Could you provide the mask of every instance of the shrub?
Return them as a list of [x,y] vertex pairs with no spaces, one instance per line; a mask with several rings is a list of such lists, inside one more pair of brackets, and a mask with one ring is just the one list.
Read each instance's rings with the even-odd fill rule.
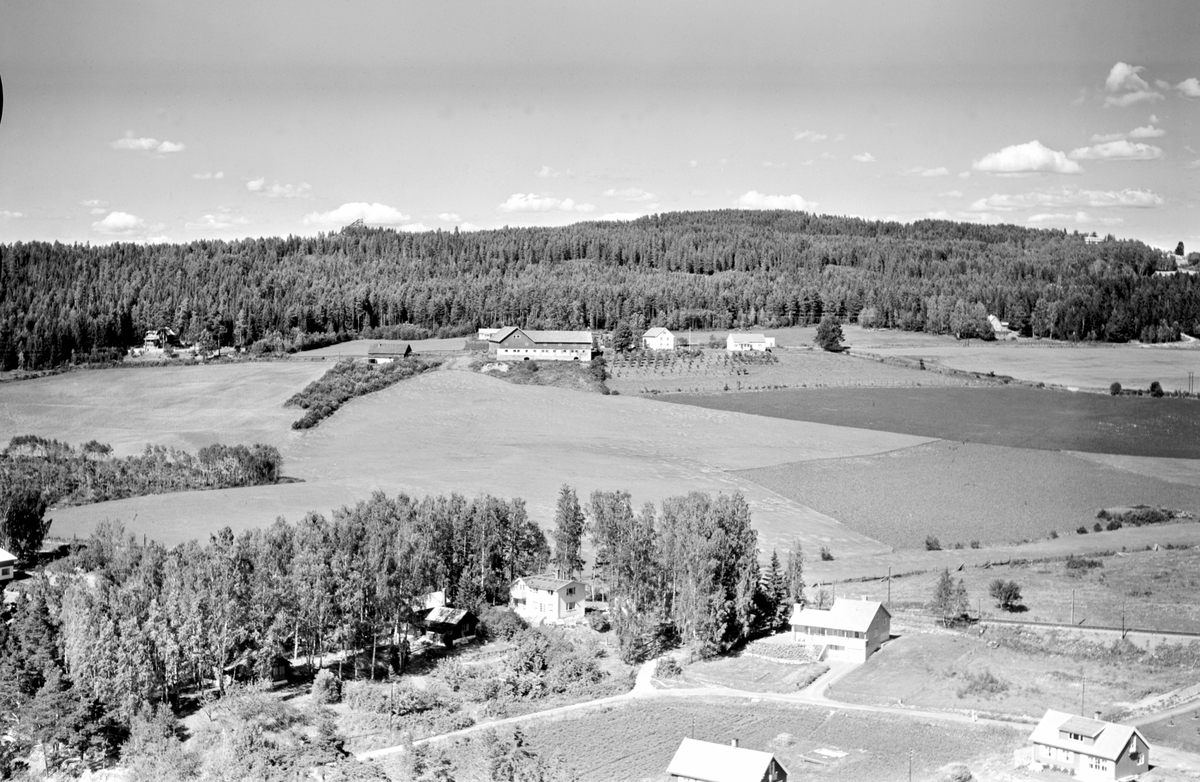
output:
[[979,549],[980,547],[980,542],[977,540],[972,540],[969,545],[971,549]]
[[1088,529],[1085,525],[1081,525],[1077,528],[1076,533],[1081,535],[1088,534]]
[[1109,531],[1113,531],[1121,529],[1123,525],[1120,520],[1115,518],[1109,520],[1105,528]]
[[834,560],[834,557],[830,550],[827,546],[821,546],[819,554],[821,561],[830,561]]
[[1002,579],[994,579],[989,586],[989,595],[996,600],[999,607],[1006,611],[1015,611],[1020,604],[1022,599],[1020,587],[1015,581],[1006,581]]
[[317,704],[330,704],[340,702],[342,697],[342,683],[329,669],[322,669],[316,674],[311,687],[312,701]]
[[507,608],[499,607],[490,607],[481,615],[476,634],[483,640],[511,640],[519,633],[528,628],[528,623],[522,618]]
[[1053,540],[1058,538],[1058,534],[1056,530],[1052,530],[1049,534],[1049,538]]
[[1112,396],[1120,395],[1122,388],[1121,384],[1118,382],[1113,382],[1110,386],[1109,391]]
[[1149,392],[1152,397],[1161,398],[1164,394],[1163,390],[1159,381],[1153,381],[1150,386]]
[[1096,522],[1093,527],[1094,532],[1099,532],[1103,531],[1103,528],[1100,522]]
[[658,660],[655,669],[655,677],[660,678],[676,678],[682,674],[682,669],[677,661],[672,657],[665,657]]
[[611,628],[609,618],[606,612],[598,611],[593,611],[587,614],[587,619],[590,627],[597,632],[603,633],[608,632]]
[[1082,570],[1086,571],[1094,568],[1103,567],[1103,563],[1095,559],[1091,559],[1071,554],[1073,555],[1069,555],[1065,563],[1066,568],[1070,570]]
[[986,698],[1002,694],[1009,689],[1008,683],[992,674],[988,669],[979,674],[967,674],[964,678],[964,684],[958,689],[956,694],[960,699],[970,695],[975,695]]
[[937,537],[933,536],[928,536],[925,540],[925,549],[928,551],[937,551],[942,549],[941,545]]

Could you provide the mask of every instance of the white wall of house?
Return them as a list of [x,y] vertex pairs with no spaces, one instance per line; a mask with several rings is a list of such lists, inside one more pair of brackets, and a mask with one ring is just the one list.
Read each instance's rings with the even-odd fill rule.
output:
[[510,597],[510,604],[514,612],[531,623],[546,622],[566,622],[583,619],[585,612],[585,587],[582,582],[574,581],[555,590],[536,589],[529,587],[519,579],[511,588]]
[[642,339],[644,349],[651,350],[674,350],[676,347],[676,336],[668,330],[663,329],[663,331],[655,336],[649,337],[644,335]]
[[543,361],[591,361],[591,348],[496,348],[496,358],[500,360],[517,361],[525,359]]

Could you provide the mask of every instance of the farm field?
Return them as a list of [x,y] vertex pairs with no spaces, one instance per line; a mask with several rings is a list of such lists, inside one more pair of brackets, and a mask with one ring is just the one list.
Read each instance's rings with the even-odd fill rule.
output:
[[794,693],[805,688],[827,670],[828,666],[820,663],[790,664],[764,659],[760,657],[742,654],[703,661],[699,661],[684,665],[680,676],[668,679],[656,679],[656,686],[677,687],[724,687],[752,692],[773,693]]
[[[324,347],[298,352],[293,357],[300,359],[321,359],[365,357],[370,346],[381,341],[396,341],[394,340],[361,339],[348,341]],[[444,339],[408,340],[414,352],[447,352],[460,351],[465,348],[465,337]]]
[[[978,767],[983,760],[1019,747],[1024,735],[1005,728],[962,725],[949,732],[945,726],[912,719],[752,700],[691,698],[683,700],[629,703],[522,726],[528,743],[539,753],[551,757],[569,747],[573,748],[567,759],[583,782],[608,782],[612,780],[660,780],[682,738],[690,736],[701,740],[725,743],[736,737],[742,747],[772,751],[789,771],[791,780],[907,780],[909,748],[918,748],[913,757],[913,779],[930,779],[938,769],[957,761]],[[848,754],[823,766],[803,761],[817,749],[830,749]]]
[[1200,754],[1200,706],[1188,712],[1141,725],[1139,728],[1149,741]]
[[607,386],[623,394],[710,393],[774,389],[779,387],[798,388],[851,387],[913,388],[920,387],[958,387],[991,382],[934,373],[841,354],[828,353],[809,346],[775,350],[772,355],[777,360],[773,363],[756,363],[757,355],[732,355],[723,350],[704,349],[702,357],[694,358],[681,357],[669,353],[636,355],[609,360],[610,379]]
[[698,395],[665,395],[663,401],[718,410],[734,411],[790,420],[802,420],[966,442],[1023,448],[1192,459],[1200,458],[1200,400],[1188,399],[1108,396],[1018,387],[992,387],[984,388],[879,388],[785,389],[746,394]]
[[[1168,482],[1063,452],[1015,448],[941,440],[869,456],[781,464],[746,471],[740,474],[770,490],[838,519],[842,524],[886,544],[904,548],[921,548],[927,536],[936,536],[944,547],[978,541],[984,545],[1045,537],[1053,530],[1064,535],[1085,524],[1090,531],[1100,508],[1139,504],[1169,507],[1200,515],[1200,487]],[[871,491],[846,491],[853,485],[870,485]]]
[[302,411],[282,407],[288,398],[325,372],[328,367],[304,362],[265,361],[215,365],[91,370],[77,370],[54,376],[0,384],[0,444],[5,445],[15,435],[32,434],[68,442],[75,446],[92,439],[111,445],[118,456],[140,453],[148,442],[192,451],[217,442],[229,445],[262,442],[282,449],[299,437],[289,427]]
[[[972,613],[980,599],[985,615],[1003,617],[987,594],[988,584],[995,579],[1015,580],[1020,586],[1027,611],[1011,617],[1024,620],[1067,623],[1072,621],[1071,603],[1074,597],[1074,621],[1081,624],[1120,627],[1124,611],[1126,626],[1149,629],[1164,629],[1200,633],[1200,548],[1170,550],[1118,552],[1111,555],[1090,557],[1100,566],[1086,569],[1070,569],[1061,561],[965,568],[952,574],[956,580],[961,578],[971,598]],[[940,571],[893,579],[891,590],[893,606],[900,609],[921,609],[929,603]],[[1088,536],[1102,538],[1110,532]]]
[[[257,438],[280,444],[286,474],[304,482],[242,489],[146,497],[54,511],[51,533],[58,537],[85,536],[105,517],[123,521],[127,531],[169,544],[207,535],[227,525],[239,530],[271,523],[279,514],[294,521],[310,510],[324,512],[367,497],[372,492],[492,494],[526,499],[531,518],[549,527],[561,484],[572,484],[583,499],[596,489],[628,490],[638,504],[692,491],[745,493],[764,547],[784,547],[795,534],[811,546],[828,545],[846,554],[879,554],[888,548],[804,506],[779,496],[730,471],[804,459],[866,454],[914,445],[923,440],[911,436],[768,419],[633,398],[583,394],[556,388],[520,386],[470,372],[436,371],[350,402],[318,427],[301,433],[288,429],[298,411],[268,408],[267,401],[278,404],[323,369],[321,363],[235,365],[240,371],[302,368],[310,373],[244,413],[273,415],[274,439],[258,429]],[[142,434],[141,442],[176,441],[168,393],[163,404],[146,412],[147,426],[135,405],[121,412],[125,435]],[[39,404],[9,404],[1,437],[40,430],[46,416],[28,417],[21,411],[54,405],[55,381],[86,379],[92,374],[74,373],[43,381]],[[65,430],[51,428],[50,436],[105,439],[108,433],[87,431],[87,415]],[[215,397],[213,421],[233,417],[240,404],[233,393]],[[93,376],[136,381],[159,370],[95,372]],[[191,411],[205,395],[198,385],[194,400],[181,414]],[[0,387],[0,397],[21,386]],[[242,384],[254,383],[253,376],[240,376]]]
[[[1186,662],[1160,661],[1149,662],[1129,656],[1114,657],[1108,650],[1112,642],[1079,640],[1069,631],[1035,631],[992,626],[981,636],[973,630],[920,629],[899,621],[893,629],[894,638],[864,664],[833,684],[826,696],[844,702],[966,712],[973,710],[989,716],[1040,718],[1047,707],[1079,714],[1082,694],[1086,713],[1096,710],[1115,718],[1158,695],[1195,684],[1195,679]],[[1194,664],[1200,651],[1194,646],[1188,658]]]

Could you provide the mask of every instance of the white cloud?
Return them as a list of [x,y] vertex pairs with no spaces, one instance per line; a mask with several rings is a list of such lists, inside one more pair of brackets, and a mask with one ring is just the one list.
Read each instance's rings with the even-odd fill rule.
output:
[[193,174],[193,179],[204,180],[219,180],[224,178],[224,173],[220,171],[214,173],[206,172]]
[[534,172],[535,176],[543,178],[556,178],[566,176],[570,176],[572,172],[569,169],[565,172],[556,170],[547,165],[542,165],[540,169]]
[[1019,194],[997,194],[975,201],[970,208],[977,211],[991,210],[1006,211],[1021,209],[1101,208],[1114,207],[1137,208],[1155,208],[1163,205],[1163,198],[1152,191],[1128,189],[1117,191],[1086,190],[1075,188],[1060,188],[1056,189]]
[[738,198],[735,204],[738,208],[746,209],[795,210],[815,210],[819,204],[807,201],[798,194],[784,195],[766,195],[753,191],[749,191]]
[[305,225],[332,227],[344,226],[361,219],[365,224],[376,225],[399,226],[406,223],[411,218],[392,207],[378,203],[357,202],[344,204],[336,209],[326,212],[313,212],[302,218]]
[[837,157],[831,153],[827,151],[821,153],[820,158],[824,160],[833,160]]
[[1133,66],[1119,61],[1111,69],[1105,84],[1107,90],[1111,92],[1130,90],[1148,89],[1148,83],[1137,74],[1145,69],[1141,66]]
[[803,131],[797,131],[794,136],[794,141],[802,141],[817,142],[825,140],[829,137],[828,136],[812,130],[807,130]]
[[699,164],[697,160],[693,159],[691,160],[690,160],[688,165],[693,168],[697,167]]
[[223,230],[231,228],[235,226],[248,224],[249,221],[243,217],[224,214],[215,215],[211,214],[206,214],[196,220],[185,223],[185,227],[190,230]]
[[16,211],[4,210],[0,210],[0,218],[8,219],[12,219],[21,218],[25,216],[22,212]]
[[454,213],[440,213],[437,217],[444,222],[457,223],[461,220],[460,216]]
[[171,237],[164,235],[155,235],[140,239],[136,239],[135,242],[142,244],[170,244],[174,242]]
[[941,196],[951,198],[960,198],[963,196],[963,192],[958,190],[952,190],[940,194]]
[[603,221],[630,221],[646,215],[640,213],[621,212],[603,214],[599,219]]
[[107,203],[98,199],[89,199],[79,202],[81,206],[93,207],[102,206]]
[[1183,97],[1190,98],[1200,98],[1200,79],[1192,77],[1178,83],[1175,87]]
[[460,231],[476,231],[483,229],[479,226],[469,222],[462,222],[458,227]]
[[961,211],[952,213],[944,210],[939,210],[927,213],[929,219],[980,223],[999,222],[1000,217],[992,214],[976,212],[963,212]]
[[1121,108],[1143,102],[1151,102],[1164,99],[1162,93],[1146,90],[1141,91],[1129,92],[1106,97],[1104,104],[1105,107],[1114,107]]
[[111,142],[111,146],[115,149],[130,151],[156,151],[162,153],[170,153],[183,151],[186,147],[181,143],[166,141],[160,142],[154,138],[146,137],[134,137],[130,130],[124,138]]
[[1024,144],[1014,145],[1006,147],[997,152],[987,154],[982,159],[973,162],[972,168],[977,171],[995,174],[1058,173],[1065,174],[1077,174],[1083,170],[1077,163],[1070,160],[1063,152],[1049,149],[1036,140]]
[[928,168],[915,167],[900,171],[901,174],[907,176],[934,177],[945,176],[949,175],[948,169],[944,167],[932,168]]
[[526,213],[555,211],[572,212],[590,212],[595,210],[595,206],[590,204],[577,204],[570,198],[560,200],[547,194],[527,194],[515,193],[496,208],[501,212]]
[[1131,142],[1127,140],[1117,140],[1075,149],[1069,153],[1069,157],[1074,160],[1151,160],[1161,158],[1163,154],[1162,149],[1153,145]]
[[654,199],[655,195],[639,188],[628,188],[620,190],[612,189],[605,190],[602,196],[629,201],[650,201]]
[[865,163],[871,163],[876,162],[876,158],[869,152],[864,152],[864,153],[852,156],[852,159],[858,162]]
[[111,235],[128,235],[145,227],[144,220],[134,215],[118,211],[112,211],[102,220],[92,223],[92,229],[100,233]]
[[1127,133],[1094,134],[1090,140],[1094,143],[1101,143],[1121,140],[1129,138],[1154,138],[1166,135],[1166,131],[1160,128],[1154,127],[1152,124],[1158,120],[1152,116],[1150,125],[1135,128]]
[[1186,164],[1185,167],[1187,169],[1195,169],[1200,168],[1200,159],[1198,159]]
[[1171,86],[1170,83],[1165,80],[1161,79],[1155,79],[1155,86],[1159,89],[1163,90],[1170,89]]
[[694,189],[690,191],[690,195],[694,197],[704,197],[709,194],[707,190],[701,189]]
[[246,185],[248,190],[257,194],[272,198],[312,198],[312,187],[307,182],[296,185],[275,183],[267,187],[264,178],[248,181]]
[[1083,211],[1078,211],[1072,214],[1068,213],[1044,213],[1032,215],[1026,218],[1027,222],[1036,224],[1043,223],[1068,224],[1094,224],[1115,225],[1124,222],[1122,218],[1114,217],[1096,218]]
[[431,230],[430,228],[422,223],[418,222],[417,223],[413,223],[402,225],[398,230],[405,232],[423,232]]

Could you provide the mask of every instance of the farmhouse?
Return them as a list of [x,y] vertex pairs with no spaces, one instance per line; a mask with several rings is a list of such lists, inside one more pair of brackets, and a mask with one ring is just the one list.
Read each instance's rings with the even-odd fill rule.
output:
[[149,330],[145,333],[143,343],[143,348],[148,351],[163,351],[171,347],[182,347],[180,340],[177,334],[172,328],[162,328]]
[[481,341],[487,341],[495,334],[501,330],[500,328],[479,328],[477,334],[477,339]]
[[472,612],[462,609],[456,609],[443,606],[432,608],[419,612],[415,624],[418,629],[439,636],[445,646],[452,646],[455,640],[473,637],[476,633],[479,620]]
[[1008,322],[1000,321],[997,316],[989,314],[987,317],[988,322],[997,340],[1014,340],[1018,337],[1011,329]]
[[727,745],[684,738],[667,769],[667,773],[673,782],[787,782],[788,772],[771,753],[741,748],[735,738]]
[[14,569],[17,562],[17,557],[1,547],[0,550],[0,589],[5,584],[13,579],[14,575]]
[[368,349],[367,356],[370,363],[382,364],[391,363],[396,360],[409,357],[412,353],[411,345],[407,342],[399,341],[384,341],[371,344]]
[[676,347],[676,338],[674,334],[667,329],[662,327],[654,327],[646,331],[642,337],[642,345],[645,350],[674,350]]
[[1098,711],[1092,719],[1053,710],[1048,710],[1030,736],[1035,767],[1048,767],[1064,771],[1086,780],[1112,780],[1134,778],[1149,770],[1149,744],[1136,728],[1100,720]]
[[767,351],[775,347],[775,338],[766,336],[760,333],[730,333],[727,338],[727,351]]
[[519,578],[510,586],[510,606],[513,611],[531,623],[546,622],[554,623],[581,620],[585,613],[584,599],[586,584],[576,580],[559,578],[553,575],[545,574]]
[[499,360],[518,360],[591,361],[594,345],[593,334],[589,331],[546,331],[524,330],[517,327],[505,327],[488,337],[488,354]]
[[794,606],[791,621],[793,640],[824,648],[820,658],[863,663],[890,637],[890,613],[881,602],[837,598],[830,609],[824,610],[804,607],[798,604]]

